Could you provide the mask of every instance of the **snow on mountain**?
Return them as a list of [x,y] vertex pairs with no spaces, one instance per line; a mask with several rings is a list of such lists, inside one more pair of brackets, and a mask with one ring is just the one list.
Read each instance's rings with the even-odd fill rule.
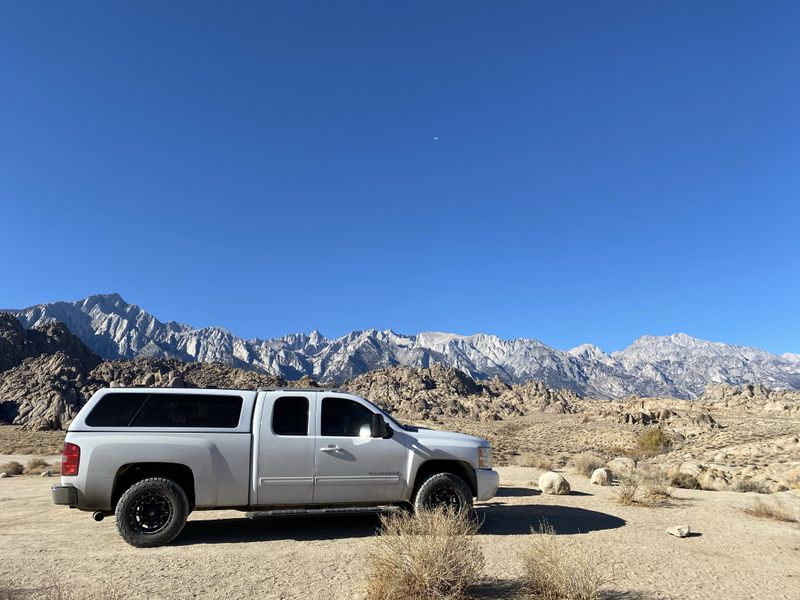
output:
[[504,340],[492,335],[480,334],[467,336],[429,331],[412,336],[373,329],[353,332],[332,340],[315,331],[310,334],[299,333],[266,340],[244,340],[219,327],[194,328],[175,322],[162,323],[136,305],[128,304],[117,294],[103,294],[72,302],[57,302],[11,311],[27,329],[53,319],[61,321],[90,348],[104,358],[172,357],[187,361],[217,362],[275,374],[292,380],[307,375],[319,380],[341,382],[374,369],[394,365],[425,367],[435,363],[463,370],[478,380],[497,377],[509,383],[538,379],[555,388],[566,388],[590,397],[617,398],[629,395],[689,398],[700,395],[709,383],[745,384],[758,383],[775,388],[800,389],[800,355],[776,355],[756,349],[706,341],[683,334],[641,337],[626,349],[609,355],[594,345],[584,344],[566,352],[554,349],[534,339]]

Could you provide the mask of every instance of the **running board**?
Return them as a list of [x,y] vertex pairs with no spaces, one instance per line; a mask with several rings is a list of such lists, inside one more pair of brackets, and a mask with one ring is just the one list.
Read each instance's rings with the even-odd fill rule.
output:
[[265,519],[273,517],[298,516],[305,515],[338,515],[342,514],[351,515],[358,515],[393,512],[401,508],[393,505],[382,505],[380,506],[350,507],[305,508],[291,509],[275,509],[271,510],[247,512],[245,517],[252,520]]

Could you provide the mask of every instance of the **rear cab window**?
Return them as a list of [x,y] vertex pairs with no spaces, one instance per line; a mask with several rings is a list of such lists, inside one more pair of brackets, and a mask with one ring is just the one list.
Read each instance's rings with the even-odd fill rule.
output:
[[113,392],[103,395],[85,419],[85,424],[91,427],[179,428],[211,428],[234,429],[239,426],[242,412],[243,398],[238,395],[170,393],[126,393]]
[[309,398],[301,396],[285,396],[276,399],[273,407],[272,420],[272,425],[273,433],[277,435],[288,436],[307,436],[309,431]]

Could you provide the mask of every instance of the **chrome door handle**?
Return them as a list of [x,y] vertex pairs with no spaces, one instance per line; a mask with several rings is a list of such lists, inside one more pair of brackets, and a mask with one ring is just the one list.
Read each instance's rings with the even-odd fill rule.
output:
[[329,452],[327,453],[337,452],[341,450],[341,448],[337,446],[328,446],[330,447],[326,447],[320,448],[321,453],[322,452]]

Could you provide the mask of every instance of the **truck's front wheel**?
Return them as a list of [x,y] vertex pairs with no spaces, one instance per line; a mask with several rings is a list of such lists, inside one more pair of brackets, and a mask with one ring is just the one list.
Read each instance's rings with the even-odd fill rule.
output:
[[189,504],[187,496],[182,487],[174,481],[166,478],[149,478],[137,482],[124,492],[117,504],[115,513],[118,531],[125,541],[136,547],[153,547],[168,544],[182,531],[189,513]]
[[415,511],[442,508],[456,512],[468,511],[472,506],[472,494],[466,482],[455,474],[449,473],[437,473],[427,478],[418,489],[413,502]]

